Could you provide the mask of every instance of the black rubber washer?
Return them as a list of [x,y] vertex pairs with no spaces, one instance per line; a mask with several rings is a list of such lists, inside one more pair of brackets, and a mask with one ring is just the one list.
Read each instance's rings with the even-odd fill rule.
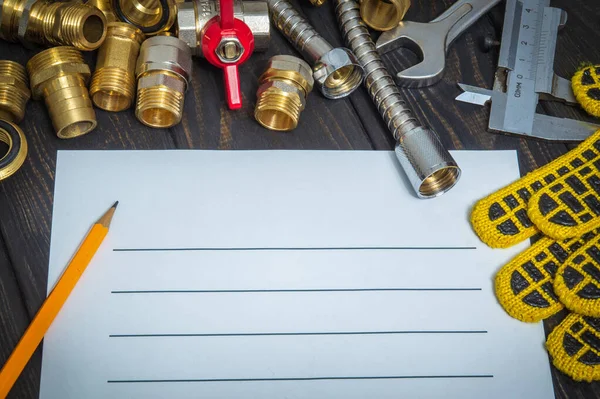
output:
[[9,135],[11,139],[12,143],[8,153],[0,160],[0,170],[1,170],[9,166],[17,157],[20,152],[22,144],[20,135],[16,128],[11,124],[5,121],[0,120],[0,130],[5,130]]
[[148,27],[143,27],[131,21],[123,12],[120,4],[120,0],[112,0],[112,8],[118,19],[122,21],[130,24],[136,27],[141,30],[145,34],[150,34],[158,32],[162,30],[168,22],[171,15],[171,8],[169,7],[168,0],[159,0],[162,9],[161,18],[155,25]]

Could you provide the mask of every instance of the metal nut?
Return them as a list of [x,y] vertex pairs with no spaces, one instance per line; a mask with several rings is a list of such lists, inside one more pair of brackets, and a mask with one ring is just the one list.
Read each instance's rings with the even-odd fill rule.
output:
[[187,2],[179,5],[177,13],[177,36],[188,45],[191,50],[193,55],[197,56],[201,55],[201,50],[196,28],[196,13],[194,3]]
[[28,86],[21,80],[11,76],[0,75],[0,86],[11,86],[15,88],[21,92],[24,97],[29,98],[31,94]]
[[136,73],[138,77],[146,72],[153,71],[169,71],[179,75],[189,84],[192,67],[191,50],[184,41],[172,36],[155,36],[143,42],[137,64]]
[[350,50],[343,48],[334,48],[320,57],[313,70],[313,76],[317,85],[326,97],[334,99],[342,97],[346,95],[346,91],[342,94],[338,93],[341,85],[359,86],[363,78],[363,69],[354,55]]
[[32,94],[34,99],[38,100],[43,97],[42,88],[43,84],[47,81],[61,76],[78,74],[83,77],[86,82],[90,79],[91,73],[89,66],[84,63],[69,63],[64,63],[50,66],[46,68],[38,70],[30,74],[30,82]]
[[25,38],[26,33],[28,28],[30,13],[31,9],[33,5],[37,0],[26,0],[24,3],[22,12],[19,20],[18,29],[18,37],[22,44],[27,47],[30,47],[31,45]]
[[241,59],[244,53],[244,48],[240,42],[236,37],[226,37],[222,38],[216,50],[216,54],[220,61],[224,63],[234,63]]

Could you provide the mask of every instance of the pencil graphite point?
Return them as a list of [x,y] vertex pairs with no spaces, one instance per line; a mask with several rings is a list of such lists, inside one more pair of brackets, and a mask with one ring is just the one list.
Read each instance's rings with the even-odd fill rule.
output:
[[113,204],[112,208],[115,208],[116,209],[119,203],[119,201],[117,201]]
[[113,205],[97,222],[97,224],[100,224],[107,228],[109,228],[112,219],[116,209],[120,201],[116,201]]

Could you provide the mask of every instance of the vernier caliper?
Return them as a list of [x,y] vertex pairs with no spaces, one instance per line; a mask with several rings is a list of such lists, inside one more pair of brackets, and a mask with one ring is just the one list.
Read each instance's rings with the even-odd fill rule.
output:
[[464,93],[455,98],[460,101],[480,105],[491,102],[491,111],[489,125],[489,131],[513,134],[554,141],[581,141],[600,129],[600,125],[569,119],[554,117],[536,113],[536,108],[540,99],[560,101],[573,105],[577,104],[572,91],[570,81],[556,75],[553,70],[557,36],[559,28],[566,23],[567,15],[563,10],[549,7],[550,0],[507,0],[505,18],[498,66],[493,90],[459,84]]

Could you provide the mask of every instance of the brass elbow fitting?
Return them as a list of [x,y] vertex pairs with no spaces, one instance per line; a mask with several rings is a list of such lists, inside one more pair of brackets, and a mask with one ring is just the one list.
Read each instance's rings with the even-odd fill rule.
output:
[[4,156],[0,155],[0,182],[14,174],[24,163],[27,155],[28,149],[27,142],[22,130],[16,125],[10,122],[4,120],[0,120],[0,141],[8,145],[8,151]]
[[[191,0],[193,1],[180,4],[177,8],[177,22],[176,26],[177,36],[182,40],[188,44],[194,56],[203,56],[202,51],[202,40],[205,34],[205,29],[208,21],[219,14],[219,4],[218,0]],[[268,7],[266,1],[250,1],[234,0],[234,16],[247,24],[253,34],[255,43],[255,51],[262,52],[268,49],[270,41],[270,24]]]
[[16,62],[5,60],[0,60],[0,119],[9,121],[14,123],[18,123],[23,119],[27,102],[31,96],[26,70],[23,66]]
[[173,36],[155,36],[143,42],[137,64],[136,73],[138,81],[136,113],[138,120],[149,127],[164,128],[171,127],[181,122],[183,111],[185,94],[191,78],[192,66],[191,50],[184,42]]
[[96,68],[92,78],[90,89],[90,95],[95,105],[104,110],[116,112],[130,108],[135,98],[135,68],[141,44],[144,39],[143,33],[137,28],[126,23],[116,22],[108,24],[107,36],[99,51]]
[[266,70],[259,79],[259,87],[257,93],[257,103],[255,109],[255,119],[263,126],[274,131],[290,131],[297,127],[300,115],[306,104],[306,97],[312,90],[314,83],[311,67],[304,61],[296,57],[285,55],[278,55],[270,59]]
[[360,14],[365,24],[375,30],[381,31],[385,31],[393,29],[401,22],[411,5],[411,0],[360,0]]
[[31,83],[33,99],[44,99],[58,137],[65,139],[77,137],[86,134],[95,128],[97,124],[94,110],[88,93],[87,86],[91,73],[89,67],[84,61],[81,53],[73,47],[54,47],[39,53],[30,59],[27,65]]
[[177,10],[177,6],[175,0],[111,0],[113,12],[120,21],[128,23],[137,27],[145,34],[151,36],[167,31],[172,27],[175,21]]
[[0,38],[13,42],[20,41],[26,45],[33,43],[50,46],[69,45],[81,50],[88,51],[95,50],[101,45],[106,33],[106,19],[103,13],[95,7],[75,1],[67,2],[52,2],[48,0],[4,0],[1,4]]

